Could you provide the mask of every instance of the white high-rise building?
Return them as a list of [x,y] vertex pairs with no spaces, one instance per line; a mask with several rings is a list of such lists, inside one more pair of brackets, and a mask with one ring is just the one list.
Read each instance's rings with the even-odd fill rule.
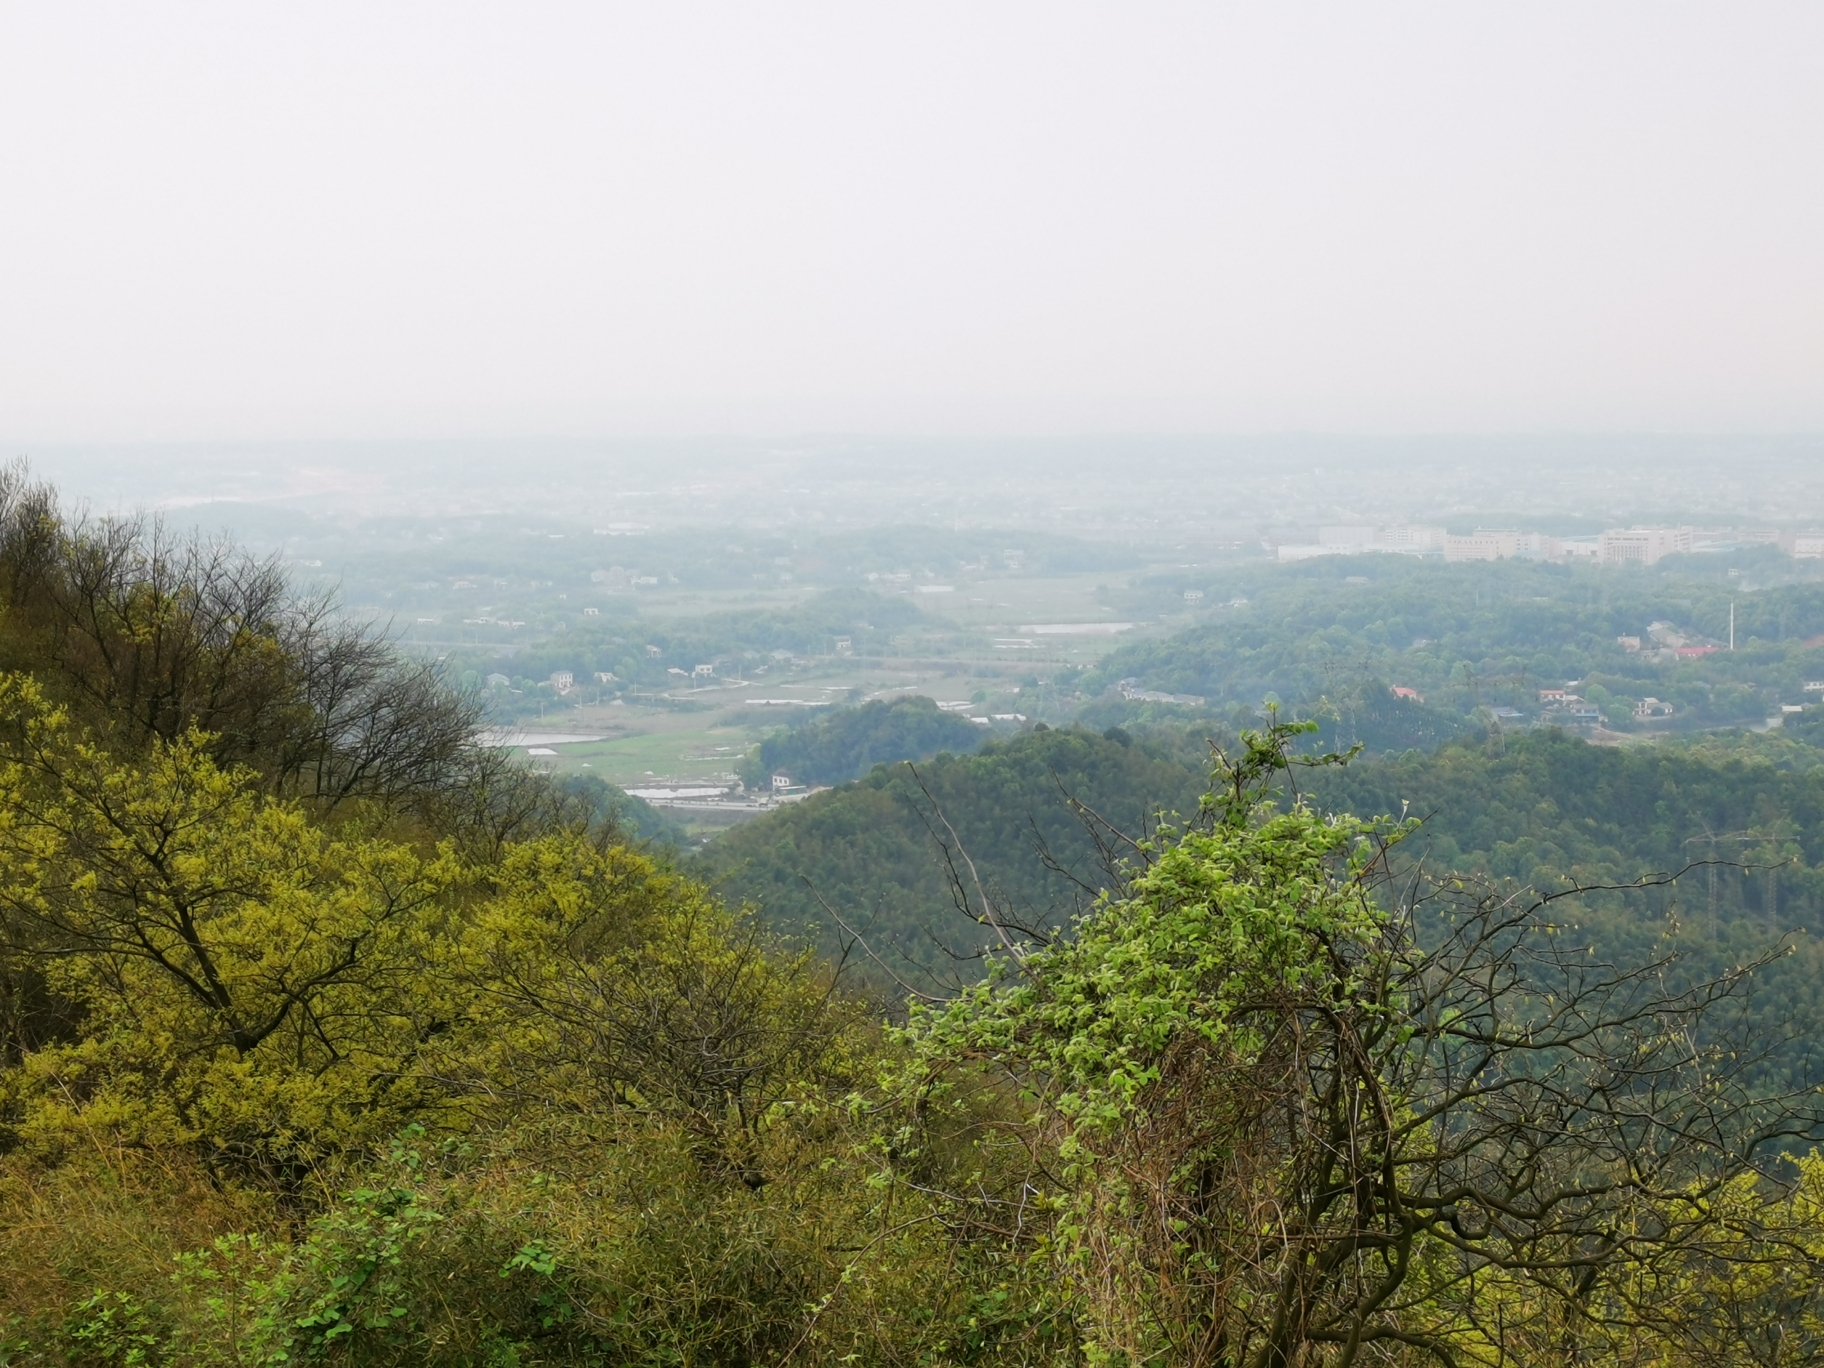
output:
[[1378,543],[1384,550],[1414,554],[1421,554],[1441,552],[1445,549],[1447,535],[1444,527],[1417,525],[1402,525],[1381,529]]
[[1604,530],[1600,538],[1600,558],[1603,564],[1655,564],[1666,555],[1691,552],[1693,545],[1693,529],[1686,526],[1677,528],[1641,528]]
[[1472,534],[1464,536],[1447,536],[1445,543],[1445,559],[1452,562],[1512,558],[1517,554],[1520,534],[1514,531],[1479,529]]

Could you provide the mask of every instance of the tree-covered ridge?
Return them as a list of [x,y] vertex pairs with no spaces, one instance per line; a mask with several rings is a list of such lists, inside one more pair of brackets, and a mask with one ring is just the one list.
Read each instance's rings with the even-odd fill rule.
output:
[[1106,854],[1072,800],[1094,811],[1110,832],[1140,833],[1160,810],[1181,811],[1194,804],[1205,778],[1200,768],[1120,734],[1108,736],[1073,728],[1035,730],[1008,740],[990,740],[974,755],[943,754],[916,766],[879,767],[863,779],[741,826],[709,845],[698,859],[704,873],[729,899],[756,903],[772,926],[833,950],[846,938],[837,916],[895,971],[951,966],[946,951],[973,955],[992,937],[988,929],[957,912],[951,868],[941,858],[944,844],[973,861],[978,878],[1023,919],[1054,925],[1102,884]]
[[1632,880],[1649,871],[1672,871],[1712,855],[1733,862],[1781,868],[1773,882],[1732,869],[1720,877],[1719,906],[1728,913],[1764,917],[1770,925],[1799,926],[1824,917],[1823,889],[1810,872],[1824,860],[1824,774],[1777,767],[1751,755],[1714,757],[1695,750],[1649,746],[1594,746],[1559,732],[1548,731],[1487,742],[1480,738],[1443,747],[1433,753],[1392,756],[1324,775],[1318,792],[1323,802],[1345,811],[1409,812],[1426,820],[1420,841],[1443,867],[1469,869],[1545,888],[1573,880],[1594,883]]
[[[1572,903],[1610,953],[1640,958],[1671,936],[1698,962],[1715,970],[1795,933],[1797,953],[1767,970],[1766,1012],[1824,1029],[1824,946],[1824,769],[1770,764],[1760,748],[1599,747],[1551,730],[1490,740],[1480,736],[1430,751],[1364,758],[1308,778],[1312,800],[1332,811],[1413,816],[1423,821],[1406,848],[1425,865],[1553,891],[1577,885],[1624,885],[1688,870],[1676,882],[1625,898],[1593,893]],[[1058,728],[988,745],[978,754],[889,769],[728,833],[702,853],[702,868],[728,898],[754,902],[773,925],[833,948],[859,933],[862,949],[909,979],[931,968],[967,979],[979,969],[949,957],[993,944],[992,932],[958,912],[959,852],[967,854],[983,883],[1022,925],[1046,926],[1068,917],[1101,878],[1105,852],[1124,849],[1116,832],[1141,836],[1160,815],[1189,813],[1207,778],[1208,742],[1198,729],[1128,736]],[[1782,1047],[1782,1067],[1807,1071],[1808,1045]]]
[[1778,767],[1757,756],[1672,748],[1593,746],[1557,732],[1460,742],[1428,755],[1393,756],[1322,775],[1314,799],[1335,810],[1407,813],[1424,821],[1410,843],[1410,856],[1429,867],[1483,875],[1507,887],[1565,890],[1671,880],[1643,894],[1588,893],[1566,900],[1565,908],[1613,961],[1638,962],[1668,943],[1679,946],[1686,963],[1714,973],[1783,941],[1791,951],[1765,971],[1756,1003],[1763,1037],[1787,1077],[1813,1079],[1824,1065],[1824,899],[1824,771]]
[[983,731],[966,717],[940,710],[933,700],[918,695],[890,700],[874,700],[853,708],[837,708],[810,718],[797,727],[779,730],[764,739],[742,765],[742,777],[750,784],[766,784],[773,773],[784,773],[796,783],[819,785],[838,784],[861,776],[878,764],[924,759],[944,751],[963,752],[973,751],[983,740]]
[[[1756,721],[1803,696],[1803,684],[1824,672],[1824,649],[1807,643],[1824,634],[1824,585],[1804,582],[1748,591],[1738,582],[1666,573],[1520,563],[1429,564],[1384,556],[1337,558],[1259,582],[1241,602],[1214,607],[1207,621],[1168,639],[1123,646],[1082,681],[1091,693],[1130,677],[1151,690],[1204,696],[1213,707],[1255,706],[1268,695],[1307,711],[1325,698],[1338,708],[1360,707],[1371,692],[1396,686],[1414,689],[1430,705],[1462,719],[1487,706],[1508,706],[1537,717],[1537,690],[1580,680],[1578,692],[1599,706],[1619,729],[1628,727],[1632,703],[1648,696],[1673,704],[1683,726]],[[1737,651],[1658,661],[1649,629],[1661,622],[1689,646],[1726,645],[1733,603]],[[1625,649],[1622,637],[1638,638],[1644,650]]]

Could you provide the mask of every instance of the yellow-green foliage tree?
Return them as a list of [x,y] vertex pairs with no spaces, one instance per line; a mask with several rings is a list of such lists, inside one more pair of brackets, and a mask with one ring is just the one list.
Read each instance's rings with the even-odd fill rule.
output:
[[453,1005],[436,968],[461,871],[449,851],[418,852],[403,843],[354,831],[332,836],[292,804],[261,793],[251,772],[218,767],[198,735],[155,741],[140,758],[121,761],[79,730],[27,677],[0,677],[0,902],[12,958],[42,975],[45,988],[73,1005],[81,1026],[71,1037],[28,1052],[8,1082],[16,1134],[30,1146],[66,1145],[84,1128],[102,1128],[121,1142],[193,1145],[212,1164],[298,1169],[330,1149],[374,1142],[445,1098],[417,1077],[416,1056],[452,1022]]
[[0,915],[8,976],[56,1005],[50,1030],[19,1036],[1,1082],[8,1154],[0,1162],[0,1298],[39,1360],[81,1362],[305,1360],[418,1364],[537,1352],[565,1362],[755,1362],[943,1342],[974,1313],[954,1252],[921,1236],[933,1215],[881,1176],[858,1139],[855,1096],[870,1085],[880,1039],[868,1010],[814,957],[773,944],[747,916],[625,846],[575,827],[534,833],[484,860],[446,841],[400,839],[381,815],[343,815],[332,829],[246,768],[223,768],[194,733],[117,755],[22,675],[0,676]]

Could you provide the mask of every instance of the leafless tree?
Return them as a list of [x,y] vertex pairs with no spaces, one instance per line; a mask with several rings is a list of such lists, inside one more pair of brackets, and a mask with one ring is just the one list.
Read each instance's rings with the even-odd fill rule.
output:
[[280,633],[284,649],[295,664],[295,688],[309,724],[291,729],[273,759],[274,779],[282,786],[331,806],[358,795],[395,803],[445,790],[470,777],[487,759],[477,753],[473,737],[482,719],[479,701],[451,689],[436,662],[407,660],[377,631],[336,617],[328,596],[296,604]]
[[490,763],[473,745],[481,704],[449,687],[435,662],[406,658],[380,628],[339,615],[332,595],[298,595],[277,559],[252,556],[226,541],[174,536],[155,519],[63,519],[53,492],[16,463],[0,470],[0,578],[10,612],[0,664],[44,675],[88,724],[129,748],[173,738],[192,728],[208,733],[217,760],[254,767],[278,791],[332,808],[355,797],[408,806],[461,784]]

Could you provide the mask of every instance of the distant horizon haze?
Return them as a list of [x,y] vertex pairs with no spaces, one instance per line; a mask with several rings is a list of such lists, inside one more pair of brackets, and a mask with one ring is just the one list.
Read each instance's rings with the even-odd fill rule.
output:
[[1417,522],[1585,533],[1638,522],[1824,528],[1824,435],[1337,436],[1320,434],[1166,438],[1127,434],[1043,439],[890,437],[330,440],[24,444],[0,450],[58,487],[70,505],[98,514],[157,513],[173,526],[217,529],[267,545],[290,541],[309,525],[368,526],[382,538],[416,528],[428,537],[459,537],[493,519],[528,535],[600,533],[605,566],[617,556],[611,534],[663,529],[752,526],[811,533],[879,526],[1004,528],[1008,546],[1021,546],[1022,530],[1154,543],[1273,534],[1281,540],[1310,541],[1321,524]]
[[781,3],[644,6],[323,3],[293,10],[200,1],[169,9],[76,1],[0,10],[0,441],[8,455],[84,443],[580,438],[873,434],[884,440],[1308,434],[1818,434],[1824,421],[1824,8],[1803,3],[1294,6]]

